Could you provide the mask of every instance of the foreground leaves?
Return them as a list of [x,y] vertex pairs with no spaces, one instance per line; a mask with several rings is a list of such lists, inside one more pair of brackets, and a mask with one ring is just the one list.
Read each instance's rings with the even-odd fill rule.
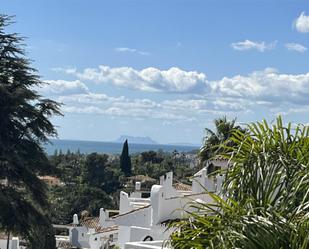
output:
[[309,237],[308,233],[309,225],[309,198],[308,194],[309,172],[309,127],[298,125],[294,128],[289,123],[285,128],[279,116],[275,125],[271,126],[265,121],[248,125],[248,132],[244,133],[238,130],[234,131],[231,140],[236,146],[231,147],[225,145],[226,152],[224,156],[229,157],[232,165],[225,174],[225,180],[222,194],[218,195],[210,194],[214,204],[191,204],[195,211],[188,213],[188,219],[171,224],[176,230],[171,237],[172,245],[176,248],[186,249],[191,248],[249,248],[256,249],[279,248],[304,249],[309,247]]

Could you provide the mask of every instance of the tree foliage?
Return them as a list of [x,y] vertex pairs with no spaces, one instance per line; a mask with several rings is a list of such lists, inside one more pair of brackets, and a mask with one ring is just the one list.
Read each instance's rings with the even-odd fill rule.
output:
[[132,174],[132,170],[131,159],[129,153],[128,141],[126,140],[125,140],[120,158],[120,167],[123,172],[125,175],[126,176],[130,176]]
[[[11,22],[11,18],[0,14],[0,178],[1,182],[0,187],[0,229],[15,233],[24,236],[30,243],[30,248],[55,248],[55,243],[52,235],[53,231],[48,218],[43,211],[48,206],[44,184],[37,178],[36,173],[41,171],[49,167],[47,158],[42,147],[42,143],[48,142],[48,136],[56,136],[56,131],[49,119],[52,115],[60,114],[57,103],[48,99],[43,98],[33,89],[38,87],[43,83],[37,74],[36,70],[30,66],[30,62],[25,56],[22,45],[23,39],[17,33],[6,33],[5,29]],[[46,236],[40,238],[40,247],[36,242],[39,232],[45,230]]]
[[236,125],[236,119],[228,120],[225,115],[224,117],[215,119],[214,122],[215,128],[215,132],[208,128],[205,128],[206,135],[204,139],[204,143],[200,151],[199,155],[201,159],[202,162],[204,162],[218,154],[219,154],[223,151],[223,147],[221,146],[225,143],[223,142],[228,142],[230,146],[232,142],[233,141],[229,140],[234,130],[239,130],[244,132],[245,130],[238,125]]
[[121,173],[119,169],[116,164],[110,163],[108,160],[109,156],[105,154],[92,153],[86,157],[85,165],[84,169],[83,182],[87,183],[90,186],[99,188],[103,190],[108,194],[112,193],[116,191],[120,188],[121,184]]
[[228,156],[233,164],[227,171],[225,175],[226,179],[223,188],[224,198],[217,195],[210,194],[214,202],[203,204],[191,204],[195,211],[188,214],[190,218],[174,224],[178,229],[172,236],[172,243],[175,248],[247,248],[257,249],[288,248],[293,249],[300,248],[305,249],[309,247],[309,237],[308,233],[309,225],[309,197],[308,193],[309,173],[309,127],[300,125],[293,128],[291,123],[284,127],[280,116],[274,125],[270,125],[265,121],[248,125],[248,132],[234,131],[231,138],[235,146],[225,146],[228,153],[224,156]]
[[80,214],[85,210],[92,216],[98,215],[98,212],[101,207],[105,208],[118,208],[118,199],[119,192],[122,187],[124,177],[119,166],[119,160],[105,154],[93,153],[87,155],[79,153],[75,153],[67,152],[66,154],[60,153],[56,153],[49,158],[50,161],[56,169],[56,174],[64,184],[60,186],[49,187],[49,193],[50,211],[53,223],[60,224],[66,224],[71,223],[73,214]]

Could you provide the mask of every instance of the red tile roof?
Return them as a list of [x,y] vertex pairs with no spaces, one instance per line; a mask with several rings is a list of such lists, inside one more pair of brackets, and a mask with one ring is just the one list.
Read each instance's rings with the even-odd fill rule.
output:
[[174,185],[173,183],[173,187],[177,190],[182,191],[192,191],[192,186],[186,184],[180,183],[176,183]]
[[127,215],[128,214],[138,211],[142,209],[143,209],[147,208],[151,206],[149,203],[148,205],[146,205],[142,207],[135,209],[132,210],[125,213],[114,216],[111,218],[116,218]]
[[97,233],[101,233],[113,231],[118,229],[118,226],[116,225],[108,227],[101,227],[99,221],[99,217],[88,217],[86,218],[85,218],[80,221],[80,225],[85,227],[95,229],[95,230]]

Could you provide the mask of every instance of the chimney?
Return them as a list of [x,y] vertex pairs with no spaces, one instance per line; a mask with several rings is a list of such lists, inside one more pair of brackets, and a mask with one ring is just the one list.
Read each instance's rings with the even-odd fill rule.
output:
[[79,225],[78,215],[76,214],[74,214],[73,217],[73,225],[75,225],[75,226]]
[[165,177],[165,175],[161,175],[163,176],[160,176],[160,185],[163,186]]
[[135,191],[140,191],[141,189],[141,182],[136,182],[135,185]]
[[103,227],[107,217],[106,218],[106,214],[104,208],[100,208],[99,219],[100,226],[102,226]]
[[165,186],[168,187],[172,187],[173,181],[173,172],[171,171],[172,172],[167,172],[165,176]]

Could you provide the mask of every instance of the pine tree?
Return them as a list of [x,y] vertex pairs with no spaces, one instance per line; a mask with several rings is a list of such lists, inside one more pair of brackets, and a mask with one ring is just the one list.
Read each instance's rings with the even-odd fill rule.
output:
[[36,173],[49,168],[48,160],[45,153],[42,144],[48,142],[48,136],[56,136],[56,130],[49,120],[52,115],[59,114],[59,105],[55,102],[41,97],[34,89],[38,87],[43,83],[37,74],[36,70],[31,67],[30,62],[25,56],[23,45],[23,39],[17,33],[6,33],[5,27],[12,23],[11,17],[0,15],[0,230],[5,231],[9,234],[13,233],[21,236],[29,242],[29,248],[36,249],[50,249],[55,248],[55,241],[52,227],[49,219],[44,210],[48,210],[48,205],[46,193],[46,187],[44,183],[37,178]]
[[125,176],[129,176],[133,173],[131,172],[132,170],[131,159],[129,155],[129,152],[128,141],[126,140],[123,145],[122,153],[120,157],[120,165],[121,169],[125,175]]

